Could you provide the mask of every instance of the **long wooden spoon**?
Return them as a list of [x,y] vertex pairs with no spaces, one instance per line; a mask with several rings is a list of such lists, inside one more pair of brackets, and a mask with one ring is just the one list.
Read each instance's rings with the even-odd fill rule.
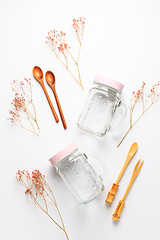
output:
[[57,122],[59,122],[59,119],[57,115],[50,99],[44,84],[43,76],[43,72],[40,67],[36,66],[33,68],[33,75],[35,78],[41,85],[45,94],[51,109],[53,114],[56,121]]
[[117,190],[119,186],[118,184],[126,168],[133,157],[137,151],[138,147],[138,145],[135,141],[131,146],[128,153],[127,157],[124,164],[118,177],[115,183],[114,182],[111,189],[108,193],[108,195],[105,201],[106,201],[106,202],[111,204],[113,200]]
[[48,84],[51,88],[54,94],[57,104],[60,115],[63,125],[64,129],[68,128],[67,127],[67,126],[63,113],[59,100],[57,94],[55,87],[55,81],[56,83],[55,76],[53,73],[54,72],[48,71],[47,71],[45,75],[46,80]]

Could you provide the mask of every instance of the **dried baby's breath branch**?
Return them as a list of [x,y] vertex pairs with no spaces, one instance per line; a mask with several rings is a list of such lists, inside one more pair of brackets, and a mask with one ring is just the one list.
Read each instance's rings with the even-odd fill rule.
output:
[[[45,176],[41,174],[39,170],[34,170],[31,174],[27,171],[23,170],[23,171],[18,170],[18,172],[16,174],[16,178],[18,182],[26,188],[25,195],[26,193],[27,200],[31,203],[35,205],[45,213],[65,234],[67,240],[69,240],[67,233],[65,229],[64,223],[57,204],[55,197],[51,189],[45,179]],[[61,221],[62,226],[55,221],[50,214],[48,204],[49,204],[55,207],[57,211]]]
[[[56,56],[65,67],[71,75],[82,88],[84,91],[81,80],[79,66],[79,61],[82,43],[84,33],[85,19],[86,18],[81,17],[77,19],[73,19],[72,27],[73,27],[76,33],[79,43],[79,48],[78,57],[76,61],[70,51],[70,46],[67,44],[65,39],[66,33],[62,32],[63,31],[58,32],[57,30],[49,31],[48,34],[46,43],[48,44]],[[68,63],[68,56],[70,56],[73,61],[76,65],[78,73],[79,79],[78,81],[69,68]],[[64,61],[61,59],[60,54],[61,53],[64,58]]]
[[[149,110],[152,105],[158,101],[160,94],[159,92],[158,94],[158,88],[160,84],[159,80],[158,83],[154,85],[153,85],[148,94],[145,94],[144,90],[146,83],[143,82],[142,87],[137,90],[137,92],[133,91],[132,96],[131,94],[130,105],[130,126],[128,130],[120,142],[117,147],[121,146],[120,145],[123,141],[132,128],[144,114],[147,110]],[[142,112],[138,118],[136,119],[134,123],[133,122],[133,111],[136,105],[139,101],[142,101]]]
[[[9,114],[12,116],[9,118],[8,119],[16,126],[22,127],[22,128],[31,132],[39,136],[39,135],[36,131],[33,123],[35,122],[37,128],[40,133],[39,125],[38,125],[36,113],[34,103],[33,105],[32,90],[31,79],[24,78],[24,81],[14,80],[12,84],[11,82],[12,88],[12,89],[15,93],[14,99],[12,100],[13,110],[10,110]],[[29,127],[26,127],[24,123],[25,119],[27,119],[29,123]],[[33,112],[28,108],[32,107]]]
[[81,18],[83,17],[77,19],[73,19],[73,23],[72,25],[75,31],[80,45],[78,57],[77,62],[78,65],[81,49],[82,43],[84,32],[84,30],[85,18]]

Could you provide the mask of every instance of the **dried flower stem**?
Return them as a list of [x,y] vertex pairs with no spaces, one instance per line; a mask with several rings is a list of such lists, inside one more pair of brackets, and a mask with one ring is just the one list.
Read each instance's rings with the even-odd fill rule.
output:
[[[29,202],[35,205],[41,210],[58,226],[65,234],[67,240],[69,240],[69,238],[65,229],[64,223],[57,204],[55,197],[50,187],[46,181],[45,178],[45,176],[41,174],[39,170],[34,170],[31,174],[27,171],[23,170],[23,171],[18,170],[18,172],[16,174],[16,178],[18,182],[19,183],[25,187],[26,189],[25,193]],[[49,204],[55,207],[59,215],[62,226],[54,220],[52,216],[49,213],[49,209],[48,204]],[[46,199],[48,198],[49,200]]]
[[[55,30],[48,32],[47,40],[46,42],[50,47],[54,53],[60,61],[65,67],[71,75],[82,88],[84,91],[81,80],[79,66],[79,61],[82,43],[83,36],[84,32],[85,18],[81,17],[77,19],[73,19],[73,23],[72,25],[75,31],[80,45],[78,55],[78,57],[77,62],[71,53],[69,49],[70,49],[70,46],[66,43],[65,38],[66,33],[61,32],[63,31],[57,32],[59,31]],[[78,73],[79,81],[77,79],[73,74],[69,68],[68,63],[68,54],[74,62],[76,64]],[[61,52],[65,59],[65,62],[63,62],[59,56],[59,53]]]
[[[79,41],[80,45],[79,52],[78,56],[77,63],[79,63],[79,61],[81,49],[83,38],[84,33],[84,29],[83,29],[82,34],[80,35],[82,35],[80,43]],[[79,38],[78,37],[78,39],[79,39]]]
[[[149,94],[144,94],[144,88],[146,84],[146,83],[143,82],[143,84],[141,88],[136,91],[138,92],[133,91],[130,102],[130,126],[128,130],[118,145],[117,148],[119,147],[125,138],[132,128],[146,112],[147,111],[151,108],[152,105],[158,101],[160,94],[160,93],[157,93],[158,88],[160,84],[159,80],[158,83],[158,84],[153,85],[151,89],[150,90]],[[135,106],[139,100],[142,100],[142,112],[138,118],[136,119],[134,123],[132,123],[133,115],[133,111],[135,107]],[[146,105],[149,99],[150,99],[150,103],[148,107]]]
[[[15,96],[11,104],[13,104],[14,109],[12,111],[11,109],[9,113],[11,116],[12,117],[8,118],[15,126],[23,127],[22,128],[31,132],[39,136],[39,134],[37,133],[33,124],[34,121],[36,125],[39,132],[40,132],[40,129],[37,121],[37,117],[34,104],[33,103],[32,92],[31,79],[24,78],[24,81],[14,80],[12,84],[12,89],[15,93]],[[27,119],[30,124],[31,128],[25,127],[22,121],[23,118]],[[31,107],[32,105],[33,113],[28,109],[30,105]],[[26,117],[23,116],[24,113]],[[21,111],[21,116],[20,114]]]

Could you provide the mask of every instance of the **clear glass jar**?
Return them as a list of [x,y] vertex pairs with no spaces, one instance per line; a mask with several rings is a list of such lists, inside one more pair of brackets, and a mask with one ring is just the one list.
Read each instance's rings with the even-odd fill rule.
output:
[[[93,153],[80,153],[78,149],[74,143],[72,143],[72,144],[51,158],[49,160],[53,166],[54,166],[61,177],[67,185],[71,191],[74,196],[80,204],[85,204],[89,202],[98,196],[104,189],[103,179],[105,178],[107,171],[106,165],[104,163],[98,156]],[[99,171],[102,173],[97,173],[97,171]]]
[[[78,120],[77,126],[81,129],[94,134],[98,136],[104,136],[109,130],[115,131],[119,130],[122,126],[124,122],[127,108],[126,107],[120,100],[120,96],[122,92],[124,85],[116,81],[103,76],[97,75],[96,76],[93,82],[94,83],[94,87],[90,89],[87,101],[81,114]],[[117,126],[112,126],[112,121],[115,115],[115,113],[118,108],[119,110],[118,122]]]

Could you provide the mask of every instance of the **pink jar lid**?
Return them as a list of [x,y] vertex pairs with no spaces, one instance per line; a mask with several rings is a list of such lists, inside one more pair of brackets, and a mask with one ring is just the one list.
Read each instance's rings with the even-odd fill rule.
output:
[[105,77],[104,76],[96,75],[94,81],[94,82],[98,82],[105,85],[108,85],[121,91],[122,92],[124,85],[119,82],[116,81],[112,79]]
[[59,152],[51,158],[49,160],[53,166],[56,162],[57,162],[62,159],[68,155],[73,151],[78,148],[77,147],[73,142],[72,144],[71,144],[67,147],[61,151]]

